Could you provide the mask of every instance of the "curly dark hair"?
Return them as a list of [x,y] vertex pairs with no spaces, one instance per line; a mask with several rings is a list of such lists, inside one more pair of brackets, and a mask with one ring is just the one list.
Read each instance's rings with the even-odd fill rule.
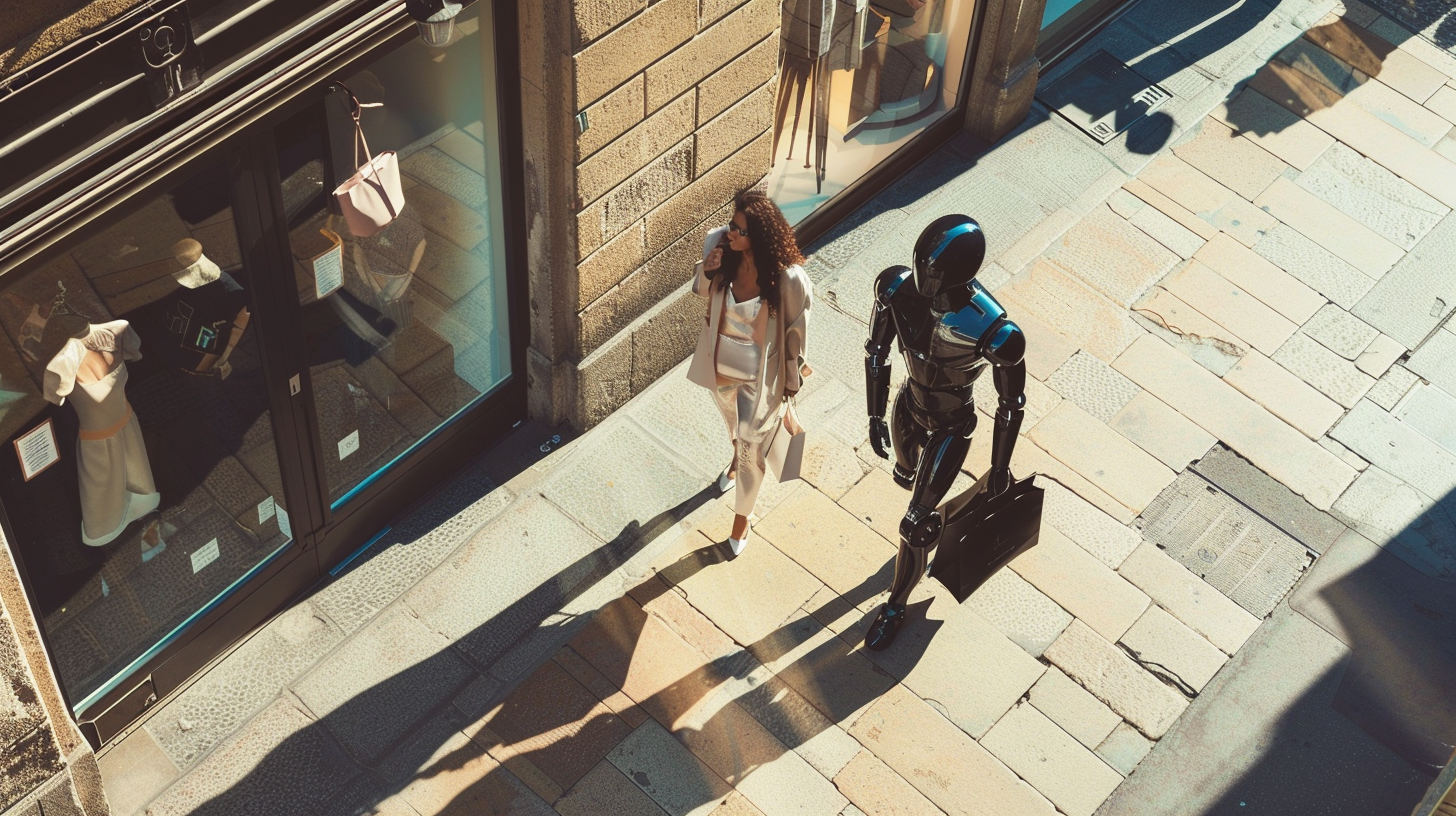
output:
[[[776,313],[779,305],[779,286],[781,274],[791,266],[804,263],[793,229],[768,194],[755,190],[747,190],[736,194],[734,201],[735,212],[742,212],[745,216],[751,249],[763,300],[769,307],[772,313]],[[725,248],[721,264],[718,269],[706,274],[716,285],[726,285],[735,279],[742,260],[742,253]]]

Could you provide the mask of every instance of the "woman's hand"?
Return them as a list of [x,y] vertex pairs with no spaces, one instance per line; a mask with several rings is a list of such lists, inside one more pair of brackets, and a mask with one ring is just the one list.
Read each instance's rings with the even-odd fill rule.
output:
[[714,247],[703,261],[703,270],[710,272],[716,270],[720,267],[723,255],[723,251],[722,247]]
[[783,396],[784,401],[787,402],[795,397],[797,393],[797,390],[791,390],[785,389]]

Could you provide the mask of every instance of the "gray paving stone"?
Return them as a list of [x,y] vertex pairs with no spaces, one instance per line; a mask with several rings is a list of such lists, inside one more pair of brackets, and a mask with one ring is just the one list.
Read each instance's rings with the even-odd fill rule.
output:
[[1456,454],[1456,397],[1441,388],[1424,384],[1412,392],[1394,413],[1396,417],[1448,451]]
[[1401,365],[1395,365],[1388,370],[1366,394],[1366,398],[1387,411],[1394,409],[1397,404],[1420,378]]
[[1456,307],[1456,275],[1451,274],[1451,259],[1456,256],[1456,215],[1448,214],[1351,309],[1354,314],[1412,350]]
[[1316,552],[1324,553],[1344,531],[1344,526],[1328,514],[1319,510],[1222,444],[1213,447],[1206,456],[1193,465],[1193,469],[1233,497],[1247,505]]
[[1392,552],[1416,569],[1432,577],[1445,579],[1456,573],[1456,527],[1447,511],[1421,492],[1377,467],[1372,466],[1337,500],[1332,511],[1346,520],[1354,530]]
[[1374,280],[1289,226],[1280,224],[1258,241],[1252,249],[1321,294],[1346,309],[1352,308],[1376,285]]
[[1055,82],[1098,50],[1106,50],[1124,63],[1129,63],[1150,52],[1156,53],[1166,49],[1161,40],[1152,39],[1147,35],[1131,26],[1124,19],[1118,19],[1088,40],[1079,53],[1057,63],[1038,77],[1038,90],[1044,89]]
[[1112,732],[1096,749],[1097,755],[1124,776],[1130,775],[1151,750],[1154,744],[1142,736],[1137,729],[1121,721]]
[[1296,183],[1399,246],[1409,250],[1449,212],[1449,208],[1404,180],[1344,144],[1336,142],[1312,165],[1299,176]]
[[1443,328],[1434,333],[1419,347],[1405,364],[1406,368],[1449,393],[1456,394],[1456,334],[1448,328]]
[[1375,382],[1373,378],[1358,369],[1352,362],[1341,357],[1305,335],[1296,333],[1272,355],[1272,359],[1330,398],[1347,408],[1353,406]]
[[673,370],[654,386],[631,411],[630,417],[639,428],[693,465],[695,472],[714,480],[731,458],[731,450],[728,432],[709,391],[686,380],[677,370]]
[[[722,466],[722,453],[691,468],[673,454],[633,425],[621,423],[585,441],[589,447],[576,452],[568,468],[554,475],[542,489],[542,494],[603,541],[635,539],[640,533],[640,525],[687,500],[707,487],[709,480],[717,476]],[[624,462],[633,462],[633,467],[623,467]]]
[[516,642],[571,599],[584,581],[601,575],[621,562],[622,549],[600,542],[547,501],[535,496],[523,502],[474,537],[437,573],[419,584],[403,601],[425,626],[454,642],[481,666],[490,666]]
[[607,760],[672,816],[706,816],[731,793],[731,787],[654,720],[648,719],[608,754]]
[[1327,304],[1300,328],[1303,333],[1313,338],[1328,349],[1351,361],[1355,361],[1378,335],[1377,331],[1334,304]]
[[1106,363],[1084,351],[1079,351],[1059,367],[1048,380],[1047,384],[1093,416],[1108,423],[1141,389]]
[[359,772],[325,728],[296,708],[292,702],[283,697],[251,721],[234,739],[222,746],[150,804],[146,812],[155,816],[168,816],[199,813],[217,814],[306,813],[323,802],[336,790]]
[[1039,657],[1072,621],[1072,616],[1039,590],[1010,569],[1002,569],[985,582],[968,600],[968,605],[1010,639],[1034,657]]
[[395,608],[359,632],[293,687],[298,696],[341,742],[366,763],[375,759],[430,711],[444,703],[475,674],[443,636],[431,631],[402,608]]
[[1433,444],[1425,437],[1368,401],[1360,401],[1332,430],[1330,435],[1378,467],[1402,480],[1428,496],[1444,497],[1456,489],[1456,455]]
[[1048,212],[1070,204],[1095,183],[1112,166],[1098,152],[1092,141],[1059,117],[1043,118],[1034,113],[1028,119],[1028,126],[1000,144],[982,159],[986,166],[1021,196]]
[[660,816],[665,812],[655,804],[650,797],[606,760],[602,760],[565,795],[555,803],[556,810],[563,816],[596,816],[600,814],[619,814],[623,816]]
[[1340,443],[1327,436],[1323,436],[1317,441],[1323,447],[1333,453],[1348,465],[1358,471],[1364,471],[1370,464]]
[[285,612],[248,640],[153,717],[144,726],[168,757],[183,770],[219,743],[272,700],[304,670],[332,650],[344,637],[342,631],[309,603],[305,602]]

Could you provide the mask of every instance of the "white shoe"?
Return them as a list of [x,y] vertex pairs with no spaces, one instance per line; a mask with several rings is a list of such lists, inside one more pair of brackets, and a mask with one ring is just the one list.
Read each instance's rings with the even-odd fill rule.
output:
[[751,535],[751,528],[745,530],[743,538],[739,539],[730,537],[728,540],[732,554],[736,557],[743,551]]
[[721,493],[725,493],[734,486],[736,480],[729,475],[729,469],[725,468],[718,479],[717,486]]

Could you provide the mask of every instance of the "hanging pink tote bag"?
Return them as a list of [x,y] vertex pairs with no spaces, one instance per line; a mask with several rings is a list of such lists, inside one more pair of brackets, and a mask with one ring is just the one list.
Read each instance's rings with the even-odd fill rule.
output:
[[[333,192],[352,235],[362,238],[374,235],[398,216],[405,202],[400,181],[397,154],[393,151],[385,151],[376,156],[371,154],[360,123],[361,108],[378,107],[383,103],[360,103],[350,90],[341,83],[334,83],[349,94],[355,131],[354,146],[354,161],[357,171]],[[363,165],[359,165],[359,149],[362,144],[366,161]]]

